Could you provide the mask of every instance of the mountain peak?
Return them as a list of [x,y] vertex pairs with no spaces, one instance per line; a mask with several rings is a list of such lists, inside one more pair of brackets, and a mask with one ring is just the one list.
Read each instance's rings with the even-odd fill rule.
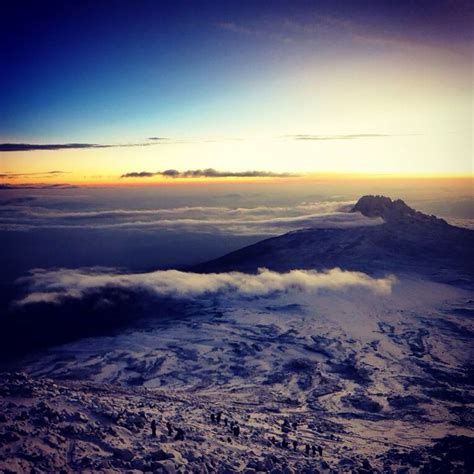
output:
[[418,212],[411,208],[401,199],[395,200],[385,196],[377,195],[366,195],[361,197],[352,209],[352,212],[359,212],[365,216],[370,217],[381,217],[387,220],[392,220],[395,218],[399,219],[403,217],[415,216]]
[[350,212],[359,212],[365,216],[373,218],[378,217],[382,217],[386,222],[399,223],[416,223],[424,225],[448,225],[446,221],[433,215],[427,215],[408,206],[403,200],[399,199],[393,200],[388,197],[380,195],[365,195],[360,198]]

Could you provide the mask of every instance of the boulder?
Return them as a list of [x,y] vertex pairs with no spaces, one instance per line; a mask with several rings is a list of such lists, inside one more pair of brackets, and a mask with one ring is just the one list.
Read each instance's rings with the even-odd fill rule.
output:
[[173,459],[175,454],[166,452],[161,448],[156,451],[150,454],[149,458],[154,461],[159,461]]
[[127,462],[131,461],[134,457],[134,453],[129,449],[125,448],[114,448],[113,451],[114,457],[115,457],[122,460]]
[[164,474],[175,474],[176,470],[174,463],[170,460],[165,460],[153,464],[153,468],[158,472],[160,472]]

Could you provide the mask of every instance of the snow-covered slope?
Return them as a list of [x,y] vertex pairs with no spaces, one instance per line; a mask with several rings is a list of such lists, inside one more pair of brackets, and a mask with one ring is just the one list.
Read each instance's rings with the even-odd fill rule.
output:
[[[76,274],[72,271],[40,272],[30,300],[41,298],[39,316],[50,308],[59,316],[62,308],[78,307],[76,317],[91,304],[93,318],[105,307],[112,319],[116,307],[135,308],[137,318],[128,318],[126,327],[37,352],[2,367],[10,372],[0,376],[0,471],[91,472],[243,472],[252,473],[379,472],[472,473],[474,406],[473,376],[474,298],[470,260],[472,232],[457,229],[436,218],[418,213],[399,201],[381,197],[363,197],[352,210],[386,221],[383,225],[347,230],[307,229],[268,240],[202,266],[201,270],[255,270],[260,266],[279,270],[343,267],[385,276],[383,291],[366,275],[346,273],[343,278],[372,282],[366,285],[341,284],[309,286],[291,282],[270,292],[251,291],[256,279],[248,278],[245,291],[211,288],[221,276],[204,275],[169,274]],[[201,288],[203,277],[210,287],[199,291],[199,298],[161,300],[156,295],[166,282],[168,296],[179,282]],[[167,422],[186,431],[185,440],[177,441],[168,435]],[[246,274],[225,274],[226,280],[246,281]],[[240,424],[240,434],[236,437],[228,427],[231,420]],[[157,420],[157,438],[150,435],[150,422]],[[222,422],[213,424],[210,416],[222,411]],[[280,283],[280,275],[269,273],[264,277]],[[91,288],[90,281],[99,281],[102,288]],[[121,295],[118,306],[110,303]],[[19,369],[27,374],[12,374]]]
[[[263,298],[219,298],[182,308],[180,318],[145,319],[118,335],[83,339],[27,358],[10,369],[21,368],[36,380],[54,379],[63,390],[42,393],[35,401],[8,397],[4,404],[15,403],[7,412],[6,432],[15,432],[14,442],[5,442],[1,467],[22,461],[22,466],[32,466],[17,452],[41,452],[50,462],[75,470],[88,461],[96,470],[100,465],[124,469],[155,465],[151,454],[159,448],[173,453],[172,468],[199,469],[207,462],[218,472],[236,472],[255,465],[264,466],[272,459],[274,470],[289,466],[287,472],[324,472],[371,466],[366,472],[385,472],[402,466],[430,470],[432,445],[440,438],[458,452],[472,434],[473,407],[471,347],[474,334],[472,292],[415,278],[401,277],[390,294],[378,294],[368,290],[327,290],[313,294],[294,292]],[[183,442],[158,441],[149,437],[150,419],[157,418],[159,433],[166,434],[166,420],[184,428],[191,436]],[[42,412],[35,405],[41,400],[65,416],[48,428],[35,425]],[[227,427],[210,424],[210,414],[220,411],[241,425],[241,438],[235,440]],[[325,459],[305,455],[305,444],[323,446]],[[61,448],[52,454],[42,438],[51,438]],[[445,473],[464,461],[442,460]],[[280,447],[284,439],[298,442],[297,451]],[[298,422],[298,430],[282,431],[283,421]],[[18,425],[11,422],[24,411],[33,413]],[[122,460],[115,450],[127,448],[134,455]],[[84,413],[87,421],[77,423],[71,411]],[[124,423],[138,414],[138,427]],[[78,423],[78,432],[67,426]],[[112,419],[102,411],[113,410]]]

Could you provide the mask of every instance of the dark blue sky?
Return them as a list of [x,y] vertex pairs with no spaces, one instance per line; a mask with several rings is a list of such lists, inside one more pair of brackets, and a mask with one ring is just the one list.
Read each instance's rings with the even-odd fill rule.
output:
[[[0,50],[2,70],[0,77],[0,137],[3,141],[99,139],[111,140],[136,137],[158,128],[178,134],[191,133],[201,120],[211,119],[217,108],[223,108],[215,118],[221,120],[227,107],[229,116],[245,111],[245,101],[253,101],[253,94],[264,93],[268,83],[308,62],[348,55],[371,55],[386,47],[381,40],[442,45],[464,52],[470,39],[471,12],[467,1],[332,1],[317,2],[285,2],[273,1],[231,2],[87,1],[29,2],[15,1],[3,6],[0,33]],[[361,44],[354,43],[354,36],[371,40]]]

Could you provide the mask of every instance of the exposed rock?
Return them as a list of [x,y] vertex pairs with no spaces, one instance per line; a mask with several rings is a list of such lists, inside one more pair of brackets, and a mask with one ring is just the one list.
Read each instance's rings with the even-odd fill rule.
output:
[[126,461],[130,461],[134,458],[134,454],[130,449],[122,448],[114,448],[113,451],[113,456],[117,458]]
[[149,458],[153,460],[154,461],[159,461],[166,460],[174,458],[174,454],[172,453],[167,452],[160,448],[149,455]]
[[0,433],[0,444],[6,444],[15,442],[20,440],[20,436],[16,433],[11,431],[6,431],[8,432]]
[[157,472],[161,472],[164,474],[175,474],[176,470],[176,468],[173,462],[169,460],[164,460],[154,464],[153,467]]
[[348,395],[342,398],[343,401],[349,404],[355,408],[359,410],[366,411],[372,413],[379,413],[382,409],[382,405],[361,393],[354,394]]
[[414,209],[410,208],[405,202],[399,199],[394,201],[388,197],[377,195],[375,196],[371,195],[367,195],[361,197],[351,210],[351,212],[359,212],[368,217],[381,217],[385,220],[401,219],[414,216],[418,213]]

